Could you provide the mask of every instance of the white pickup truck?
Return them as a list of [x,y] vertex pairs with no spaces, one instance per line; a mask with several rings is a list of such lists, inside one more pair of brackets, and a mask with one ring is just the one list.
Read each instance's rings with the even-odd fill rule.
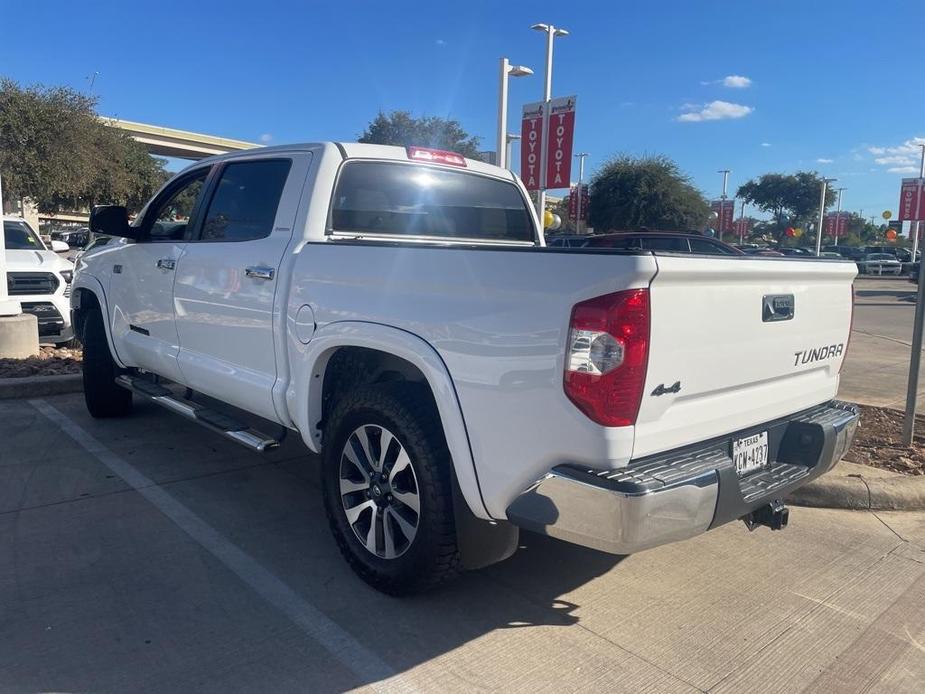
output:
[[124,207],[98,207],[91,217],[91,230],[120,238],[79,258],[71,306],[85,345],[84,380],[87,406],[94,417],[126,416],[136,395],[149,399],[257,451],[272,447],[290,430],[322,458],[323,493],[332,531],[345,557],[362,578],[387,593],[409,593],[436,584],[462,569],[483,566],[512,554],[520,527],[611,553],[626,554],[696,535],[733,519],[779,528],[787,523],[784,495],[833,467],[851,443],[857,420],[855,407],[834,401],[851,326],[854,264],[810,259],[684,255],[638,250],[546,248],[525,189],[511,172],[438,150],[328,143],[251,150],[197,162],[167,183],[130,226]]

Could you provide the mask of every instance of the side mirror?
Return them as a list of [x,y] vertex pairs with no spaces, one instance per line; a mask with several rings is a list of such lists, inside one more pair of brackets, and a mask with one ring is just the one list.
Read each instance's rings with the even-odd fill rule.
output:
[[58,240],[52,240],[50,245],[52,252],[59,253],[66,252],[70,250],[70,246],[65,242]]
[[108,205],[94,206],[91,212],[89,224],[91,232],[116,237],[138,239],[140,235],[140,229],[129,226],[127,209],[122,206]]

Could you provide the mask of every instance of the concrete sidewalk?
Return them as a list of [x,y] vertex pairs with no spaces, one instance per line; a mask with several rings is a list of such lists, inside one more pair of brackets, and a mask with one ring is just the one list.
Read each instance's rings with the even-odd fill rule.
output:
[[621,559],[524,533],[521,550],[508,562],[468,575],[437,593],[400,601],[374,593],[348,571],[329,535],[316,482],[316,462],[295,440],[261,458],[147,404],[126,420],[99,422],[86,416],[80,394],[45,398],[44,414],[24,401],[0,401],[0,632],[0,691],[309,691],[374,690],[558,692],[921,691],[925,669],[925,514],[793,509],[788,530],[749,532],[737,522],[695,539]]

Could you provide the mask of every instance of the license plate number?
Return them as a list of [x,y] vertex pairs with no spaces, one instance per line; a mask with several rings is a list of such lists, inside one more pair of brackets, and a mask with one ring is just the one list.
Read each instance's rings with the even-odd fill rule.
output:
[[744,475],[766,466],[768,462],[768,433],[764,431],[745,438],[733,440],[732,450],[734,462],[738,475]]

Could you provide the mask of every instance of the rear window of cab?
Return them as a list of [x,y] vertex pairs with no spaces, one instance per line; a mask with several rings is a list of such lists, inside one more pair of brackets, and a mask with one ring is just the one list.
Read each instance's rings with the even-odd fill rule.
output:
[[492,242],[535,242],[531,213],[519,188],[512,183],[479,174],[401,162],[349,161],[343,165],[336,185],[329,226],[331,232],[371,236],[413,237],[427,239],[460,239]]

